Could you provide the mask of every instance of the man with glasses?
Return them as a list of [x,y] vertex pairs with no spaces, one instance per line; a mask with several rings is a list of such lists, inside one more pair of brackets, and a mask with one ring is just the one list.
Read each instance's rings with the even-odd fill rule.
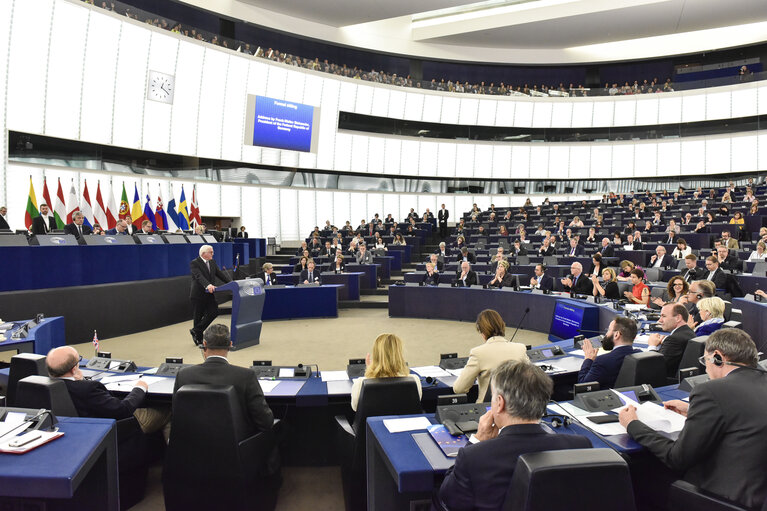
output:
[[619,412],[620,423],[626,428],[629,435],[655,455],[672,470],[683,473],[683,479],[699,488],[751,509],[761,507],[767,497],[767,473],[764,462],[767,457],[767,406],[767,373],[757,368],[758,355],[756,345],[748,334],[739,329],[729,328],[716,331],[708,337],[702,362],[711,381],[696,386],[689,395],[689,403],[679,400],[665,402],[664,407],[687,417],[685,424],[676,441],[672,440],[639,421],[634,406],[629,406]]
[[689,340],[695,337],[695,333],[687,324],[689,313],[684,305],[677,303],[667,304],[662,307],[658,324],[670,335],[666,336],[656,333],[649,335],[648,343],[650,350],[656,350],[664,356],[668,377],[672,378],[676,377],[683,354]]

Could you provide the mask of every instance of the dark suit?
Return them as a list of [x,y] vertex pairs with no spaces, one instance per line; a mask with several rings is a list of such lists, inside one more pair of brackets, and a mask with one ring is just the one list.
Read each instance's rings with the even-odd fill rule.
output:
[[439,283],[439,273],[435,272],[433,272],[430,276],[428,272],[425,272],[421,282],[425,285],[438,285]]
[[[73,234],[78,241],[81,237],[76,224],[72,223],[64,226],[64,234]],[[84,223],[81,227],[83,235],[88,235],[92,234],[92,229]]]
[[[40,215],[32,219],[31,230],[32,234],[39,235],[43,235],[57,228],[57,225],[54,217],[52,216],[44,217]],[[48,228],[46,231],[46,224],[45,219],[48,220],[47,224]]]
[[[476,257],[473,252],[469,251],[466,256],[469,263],[474,264],[476,261]],[[459,252],[456,258],[457,263],[458,262],[463,262],[463,254]]]
[[701,279],[710,280],[714,283],[717,289],[725,289],[727,286],[727,276],[721,268],[717,268],[717,270],[715,271],[712,279],[709,279],[709,273],[711,272],[706,271],[701,277]]
[[691,269],[686,268],[681,272],[681,277],[685,279],[686,282],[690,283],[701,278],[701,273],[699,268],[695,267]]
[[[664,254],[661,264],[659,268],[663,269],[668,268],[674,268],[676,265],[676,261],[672,256],[668,254]],[[656,261],[649,266],[652,268],[657,268],[656,264],[657,262],[657,253],[656,255]]]
[[688,341],[696,336],[695,332],[687,325],[683,325],[675,330],[671,335],[665,337],[665,338],[658,348],[658,352],[664,355],[668,378],[675,378],[678,372],[680,363]]
[[551,244],[547,249],[543,250],[543,246],[539,247],[538,254],[541,256],[553,256],[555,253],[555,249]]
[[[266,431],[271,429],[273,425],[273,414],[266,402],[255,372],[249,369],[232,365],[222,357],[208,357],[204,363],[195,366],[183,368],[176,377],[174,388],[174,392],[184,385],[195,384],[233,385],[241,404],[243,411],[249,419],[255,431]],[[201,432],[202,436],[206,432]]]
[[540,278],[536,277],[538,281],[538,286],[535,288],[539,288],[542,290],[553,291],[554,287],[554,279],[551,277],[544,274]]
[[533,452],[591,447],[591,443],[587,438],[576,435],[553,434],[546,432],[539,424],[519,424],[504,427],[497,438],[464,446],[458,453],[454,466],[448,470],[439,491],[439,500],[449,511],[480,510],[496,510],[501,509],[515,469],[517,459],[520,455]]
[[459,269],[457,273],[456,272],[455,285],[458,287],[468,287],[472,285],[477,285],[478,281],[476,272],[472,270],[469,270],[466,276],[465,283],[460,278],[463,272]]
[[611,351],[603,355],[598,356],[595,360],[585,359],[584,360],[578,375],[578,383],[595,381],[599,382],[601,389],[607,389],[613,387],[619,373],[625,357],[632,354],[642,352],[632,346],[617,346]]
[[643,246],[643,243],[640,241],[634,241],[632,246],[633,250],[642,250]]
[[193,306],[193,330],[195,339],[198,343],[202,342],[202,337],[205,330],[218,315],[218,306],[214,294],[206,291],[207,286],[211,284],[215,286],[217,281],[225,283],[231,280],[225,273],[220,270],[213,259],[209,260],[210,272],[202,258],[198,257],[190,262],[191,281],[190,296]]
[[4,217],[0,215],[0,229],[10,230],[10,227],[7,221]]
[[584,254],[585,253],[585,249],[582,245],[578,244],[574,247],[569,246],[566,251],[564,255],[576,256],[580,256]]
[[515,282],[515,276],[509,273],[505,273],[501,281],[496,281],[492,283],[488,283],[488,287],[506,288],[513,287]]
[[299,278],[299,283],[303,283],[308,280],[310,284],[311,283],[315,283],[322,284],[321,271],[319,268],[315,267],[312,273],[312,278],[310,279],[308,274],[310,273],[308,268],[302,271]]
[[438,224],[441,238],[445,238],[447,235],[447,223],[449,216],[449,211],[446,209],[440,209],[438,212]]
[[564,286],[565,290],[572,292],[570,293],[585,295],[592,295],[593,291],[593,284],[589,278],[582,272],[576,280],[573,276],[569,277],[574,281],[573,287]]
[[106,231],[105,232],[106,235],[128,235],[127,230],[122,232],[118,232],[115,227]]
[[266,272],[260,272],[256,274],[255,278],[259,278],[263,281],[265,286],[268,285],[273,285],[278,284],[277,277],[276,279],[277,275],[275,272],[270,273],[268,278],[269,282],[267,282],[267,276]]
[[724,270],[737,271],[741,271],[742,269],[741,262],[735,255],[731,254],[722,262],[720,262],[720,268]]
[[248,234],[247,231],[238,231],[236,235],[237,238],[243,238],[247,239],[248,238]]
[[339,269],[335,263],[331,263],[331,267],[327,270],[336,273],[343,273],[345,270],[345,263],[342,261]]
[[638,421],[631,422],[627,429],[629,434],[673,470],[684,473],[683,479],[707,491],[750,508],[759,508],[767,497],[767,473],[764,469],[764,461],[767,457],[767,442],[763,441],[767,433],[767,376],[756,371],[744,368],[734,370],[725,377],[696,386],[690,394],[690,404],[685,425],[676,441],[671,440]]
[[70,396],[79,416],[120,420],[131,417],[136,409],[141,405],[145,398],[145,392],[140,388],[134,387],[128,395],[122,399],[112,396],[103,384],[95,380],[76,380],[62,379],[65,383]]

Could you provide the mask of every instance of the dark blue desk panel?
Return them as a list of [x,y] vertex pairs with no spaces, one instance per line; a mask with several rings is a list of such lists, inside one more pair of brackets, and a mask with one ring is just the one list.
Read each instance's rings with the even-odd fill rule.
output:
[[277,279],[277,283],[283,285],[290,285],[294,286],[298,284],[298,280],[300,277],[300,273],[291,273],[287,274],[282,274],[276,275]]
[[314,286],[277,288],[265,287],[266,297],[261,320],[270,320],[300,318],[327,317],[338,317],[337,300],[338,285],[328,285],[326,286]]
[[360,280],[360,285],[361,289],[377,289],[377,273],[379,265],[377,264],[362,264],[350,263],[345,265],[346,271],[353,272],[361,272],[365,274]]
[[65,345],[65,322],[64,317],[58,316],[59,317],[44,318],[42,322],[30,329],[26,338],[15,340],[10,340],[11,335],[28,320],[14,322],[14,327],[6,332],[4,336],[0,336],[0,351],[11,351],[15,350],[19,353],[34,353],[42,355],[46,355],[53,348]]
[[240,265],[245,265],[249,263],[250,259],[250,245],[247,241],[240,238],[235,238],[233,241],[233,258],[238,254],[240,255]]
[[[85,246],[57,246],[3,247],[0,252],[6,265],[4,277],[0,282],[0,291],[8,291],[89,285],[181,276],[189,274],[189,262],[198,256],[201,244],[186,244],[172,245],[155,245]],[[233,264],[232,243],[214,243],[214,256],[220,267],[232,268]]]
[[379,276],[383,279],[389,279],[391,275],[392,263],[392,257],[386,256],[374,256],[374,263],[379,266]]
[[412,247],[408,245],[395,245],[391,244],[387,247],[389,252],[400,252],[402,255],[402,262],[407,263],[411,263],[412,251]]
[[98,502],[80,502],[79,509],[104,509],[117,510],[119,506],[117,483],[117,444],[114,420],[106,419],[60,417],[58,425],[64,436],[23,455],[0,454],[0,502],[5,497],[41,499],[70,499],[77,496],[77,490],[80,485],[92,480],[92,486],[101,489]]
[[[473,322],[482,310],[490,308],[499,312],[507,325],[518,325],[526,307],[530,307],[530,312],[526,316],[520,328],[541,332],[548,333],[556,301],[570,298],[566,296],[535,294],[527,292],[517,292],[507,289],[483,289],[478,286],[467,288],[452,288],[448,286],[420,286],[408,284],[404,286],[389,286],[389,317],[402,317],[467,321]],[[598,330],[605,331],[617,312],[606,306],[597,306],[599,310]]]
[[350,272],[338,274],[331,272],[323,272],[322,277],[323,285],[330,284],[339,284],[342,286],[338,290],[338,301],[342,300],[347,301],[360,299],[360,280],[365,274],[361,272]]
[[757,302],[740,298],[734,298],[732,301],[733,307],[742,311],[741,323],[744,331],[750,335],[756,344],[758,351],[767,352],[767,303],[763,302]]
[[742,289],[744,293],[749,294],[754,294],[755,290],[760,289],[767,290],[767,277],[763,276],[747,275],[741,275],[743,274],[735,276]]
[[403,255],[403,251],[393,250],[386,250],[386,257],[392,257],[391,268],[393,270],[402,270]]

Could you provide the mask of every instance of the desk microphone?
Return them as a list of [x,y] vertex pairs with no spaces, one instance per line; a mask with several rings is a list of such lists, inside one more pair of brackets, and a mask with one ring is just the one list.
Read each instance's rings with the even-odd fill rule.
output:
[[514,332],[509,342],[513,342],[513,340],[517,332],[520,328],[527,314],[529,313],[530,309],[531,308],[527,307]]

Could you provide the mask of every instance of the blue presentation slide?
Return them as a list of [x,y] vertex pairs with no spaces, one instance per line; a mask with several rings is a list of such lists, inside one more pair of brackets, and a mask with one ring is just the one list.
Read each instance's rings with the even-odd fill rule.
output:
[[253,136],[253,145],[307,152],[311,152],[314,107],[302,104],[260,96],[256,96]]
[[562,301],[558,301],[555,307],[554,313],[551,324],[550,335],[560,339],[566,339],[571,338],[579,334],[578,330],[582,328],[584,309],[583,307],[575,306]]

